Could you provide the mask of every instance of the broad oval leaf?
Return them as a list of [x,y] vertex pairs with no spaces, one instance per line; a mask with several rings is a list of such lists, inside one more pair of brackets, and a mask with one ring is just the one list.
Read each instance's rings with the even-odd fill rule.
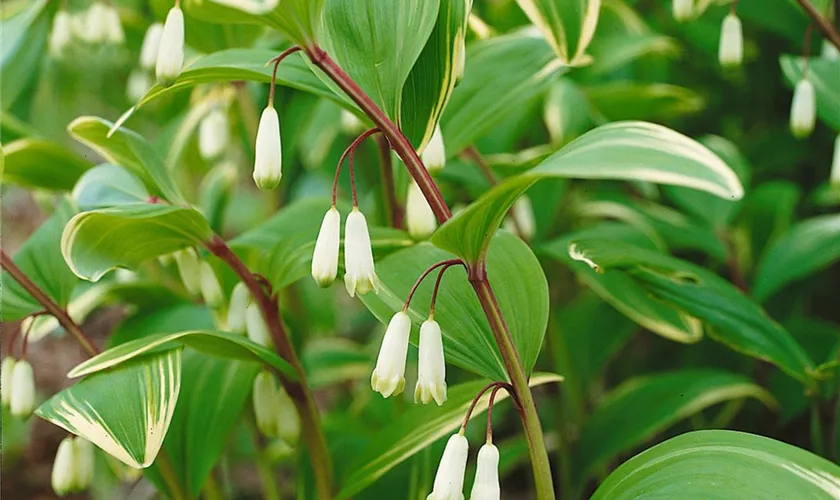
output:
[[560,60],[566,65],[579,65],[587,63],[589,58],[585,57],[584,52],[591,41],[596,29],[601,4],[601,0],[516,0],[519,5],[529,18],[539,29],[551,44]]
[[38,73],[38,67],[43,60],[50,28],[50,19],[55,7],[46,0],[34,0],[21,4],[27,6],[16,14],[3,20],[3,28],[0,32],[0,70],[3,76],[0,86],[0,106],[4,110],[8,110],[31,84],[33,76]]
[[[510,233],[502,232],[494,239],[487,261],[487,276],[493,288],[526,372],[530,374],[540,350],[548,319],[548,287],[541,266],[526,244]],[[495,380],[507,380],[506,371],[492,332],[462,267],[458,266],[447,271],[442,281],[435,309],[435,320],[441,325],[447,361],[480,375]],[[394,313],[401,310],[408,292],[418,277],[430,266],[443,260],[451,259],[452,255],[424,243],[395,253],[377,262],[377,271],[381,284],[379,293],[362,295],[361,300],[381,322],[388,323]],[[417,345],[420,324],[427,319],[435,273],[427,278],[414,295],[408,312],[414,324],[411,341]]]
[[742,500],[746,498],[789,498],[821,500],[833,500],[840,496],[840,467],[816,455],[785,443],[761,436],[733,431],[710,430],[687,433],[669,440],[643,452],[625,463],[609,475],[594,494],[591,500],[647,500],[666,498],[679,498],[689,500]]
[[[808,78],[813,83],[816,94],[818,116],[829,126],[837,132],[840,132],[840,85],[836,82],[840,81],[840,60],[831,60],[823,58],[813,57],[808,60]],[[802,78],[805,65],[801,57],[791,56],[781,56],[780,63],[784,74],[789,84],[793,86]]]
[[73,189],[72,196],[79,208],[84,211],[98,209],[118,205],[135,204],[148,202],[150,196],[140,180],[134,175],[124,168],[116,165],[108,164],[103,164],[92,168],[81,177]]
[[576,467],[585,473],[596,470],[620,453],[628,451],[675,424],[708,407],[733,399],[754,398],[769,406],[775,406],[775,401],[769,393],[745,376],[718,370],[686,370],[674,372],[655,374],[628,380],[604,396],[582,427],[578,448],[580,454],[576,456]]
[[181,384],[181,348],[138,359],[111,370],[93,375],[60,392],[39,407],[35,413],[40,417],[76,435],[83,437],[130,467],[139,468],[149,467],[155,459],[166,435],[177,403]]
[[71,151],[53,142],[47,140],[26,138],[17,140],[4,145],[5,163],[2,173],[2,183],[7,184],[15,184],[29,188],[37,188],[60,191],[66,191],[71,189],[82,174],[91,167],[90,163]]
[[118,345],[87,360],[73,368],[66,376],[73,378],[94,374],[119,366],[145,354],[162,349],[171,349],[173,344],[186,345],[200,351],[226,358],[241,360],[254,361],[273,367],[291,379],[297,379],[296,372],[289,364],[272,351],[251,341],[246,336],[207,330],[194,330],[167,334],[150,335]]
[[437,246],[472,262],[482,257],[493,234],[516,199],[537,180],[549,177],[564,177],[588,179],[611,179],[641,181],[683,186],[705,191],[725,199],[739,199],[743,194],[743,189],[737,176],[723,161],[703,145],[679,133],[662,126],[643,122],[617,122],[596,128],[566,146],[529,171],[500,183],[438,229],[430,240]]
[[753,287],[753,293],[758,301],[764,301],[791,282],[801,279],[826,267],[840,258],[840,215],[825,215],[806,220],[793,226],[769,247],[759,264]]
[[[355,461],[346,477],[341,482],[341,489],[336,498],[347,498],[356,495],[394,467],[439,439],[455,431],[463,421],[466,410],[478,392],[487,384],[487,380],[461,384],[450,388],[447,402],[440,407],[434,406],[414,406],[398,419],[378,433],[374,441],[365,446],[363,454]],[[562,381],[562,376],[545,373],[535,373],[530,380],[531,387]],[[489,391],[477,403],[470,418],[475,418],[487,409],[489,398]],[[499,391],[496,397],[496,403],[509,397],[506,391]]]
[[134,268],[146,260],[194,245],[198,245],[210,239],[212,232],[206,219],[196,210],[167,205],[143,203],[124,205],[81,213],[72,218],[65,226],[61,241],[61,251],[68,266],[77,276],[90,281],[97,281],[108,271],[117,267]]

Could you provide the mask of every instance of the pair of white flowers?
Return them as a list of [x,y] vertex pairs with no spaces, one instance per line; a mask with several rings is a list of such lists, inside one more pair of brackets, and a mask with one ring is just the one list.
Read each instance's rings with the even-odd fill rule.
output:
[[[461,432],[450,437],[447,443],[436,474],[432,492],[427,496],[427,500],[460,500],[464,499],[463,488],[469,446],[466,438]],[[498,470],[499,464],[499,452],[496,446],[489,441],[479,449],[475,479],[469,500],[500,500],[500,487]]]
[[2,392],[2,404],[9,407],[12,416],[20,418],[28,418],[35,408],[35,386],[33,369],[30,363],[24,359],[16,360],[12,356],[7,356],[0,365],[0,392]]
[[[411,321],[406,311],[400,311],[393,316],[388,325],[381,345],[376,365],[371,377],[371,385],[374,391],[381,393],[385,398],[401,393],[405,385],[405,369],[411,326]],[[445,380],[446,368],[440,325],[430,317],[421,326],[419,340],[418,378],[414,394],[415,402],[426,404],[434,400],[439,406],[447,400],[447,388]]]
[[67,437],[61,441],[55,457],[51,478],[52,488],[57,495],[62,496],[69,493],[83,491],[91,485],[94,475],[94,455],[92,443],[80,437]]
[[118,11],[112,6],[99,1],[92,3],[86,11],[72,16],[67,10],[62,9],[57,12],[54,18],[48,42],[49,53],[54,57],[60,57],[64,55],[74,37],[91,44],[111,43],[117,45],[124,43],[125,37]]
[[[346,290],[351,297],[373,291],[378,291],[379,283],[375,270],[369,232],[365,216],[354,206],[345,223],[344,251],[345,263],[345,274],[344,279]],[[337,278],[340,240],[340,214],[334,205],[325,213],[316,242],[313,254],[311,272],[313,279],[322,287],[328,286]]]
[[261,432],[266,436],[272,438],[280,438],[290,445],[294,445],[299,439],[301,425],[299,416],[293,402],[288,394],[269,371],[262,370],[254,380],[252,397],[256,423]]

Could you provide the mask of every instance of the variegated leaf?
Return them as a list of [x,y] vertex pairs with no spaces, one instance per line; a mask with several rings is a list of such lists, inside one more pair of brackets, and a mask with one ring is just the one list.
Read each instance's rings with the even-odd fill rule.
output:
[[583,53],[591,41],[597,25],[601,0],[516,0],[519,5],[529,18],[539,29],[552,46],[563,64],[576,65],[587,63],[590,58]]

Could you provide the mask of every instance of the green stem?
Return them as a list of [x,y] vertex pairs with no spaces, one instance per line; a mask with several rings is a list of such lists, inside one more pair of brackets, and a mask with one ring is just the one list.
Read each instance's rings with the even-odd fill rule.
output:
[[155,460],[155,464],[163,479],[164,483],[167,487],[168,493],[172,495],[172,500],[183,500],[187,498],[181,488],[180,482],[177,477],[172,463],[168,455],[162,448]]
[[229,266],[240,278],[249,290],[260,308],[271,335],[278,354],[292,366],[297,375],[297,380],[290,380],[286,377],[280,377],[281,382],[294,403],[301,419],[303,440],[307,445],[315,479],[319,499],[328,500],[332,497],[332,470],[331,459],[321,425],[318,409],[301,363],[283,324],[276,301],[263,287],[240,259],[219,236],[215,235],[206,243],[206,247]]
[[820,409],[819,402],[815,397],[812,401],[811,410],[811,417],[810,428],[812,445],[812,449],[814,453],[821,456],[825,456],[824,441],[824,436],[822,422],[820,414]]

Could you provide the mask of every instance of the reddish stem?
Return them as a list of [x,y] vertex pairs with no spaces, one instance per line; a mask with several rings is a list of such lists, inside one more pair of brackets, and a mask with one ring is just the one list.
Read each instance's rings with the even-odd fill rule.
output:
[[268,103],[268,107],[273,107],[276,83],[276,76],[279,65],[286,57],[303,49],[298,46],[294,46],[287,49],[279,55],[271,60],[270,60],[268,64],[274,63],[274,66],[271,79]]
[[364,132],[355,139],[345,150],[341,156],[337,165],[334,179],[332,197],[332,205],[335,206],[337,198],[337,192],[340,173],[344,161],[349,155],[349,170],[351,185],[351,189],[354,207],[358,207],[358,201],[355,180],[354,157],[356,148],[368,137],[380,131],[380,128],[372,128]]
[[467,425],[477,404],[480,399],[485,393],[485,392],[490,389],[506,383],[498,381],[496,382],[492,382],[487,385],[479,391],[473,399],[466,413],[462,423],[460,431],[462,434],[466,432]]
[[385,211],[389,218],[389,225],[398,229],[402,228],[402,209],[396,195],[396,189],[393,170],[390,144],[386,136],[377,136],[376,140],[379,152],[380,160],[380,175],[382,180],[384,199]]
[[439,272],[435,282],[431,299],[430,304],[430,317],[434,316],[436,301],[442,279],[444,274],[446,270],[455,265],[459,264],[464,265],[463,261],[458,260],[455,262],[451,262],[443,265]]
[[[491,393],[488,404],[487,418],[486,435],[486,441],[488,444],[492,444],[492,414],[495,402],[495,398],[498,391],[503,388],[507,389],[507,387],[500,385],[495,386]],[[513,393],[509,391],[510,395]]]
[[403,309],[405,312],[409,307],[412,299],[418,287],[427,276],[436,269],[442,266],[449,266],[459,264],[466,266],[460,259],[449,259],[451,260],[442,261],[435,264],[426,269],[416,281],[408,293]]
[[[836,46],[840,51],[840,34],[825,17],[823,17],[817,9],[807,0],[796,0],[816,25],[816,26],[828,40]],[[840,14],[834,14],[840,16]]]

